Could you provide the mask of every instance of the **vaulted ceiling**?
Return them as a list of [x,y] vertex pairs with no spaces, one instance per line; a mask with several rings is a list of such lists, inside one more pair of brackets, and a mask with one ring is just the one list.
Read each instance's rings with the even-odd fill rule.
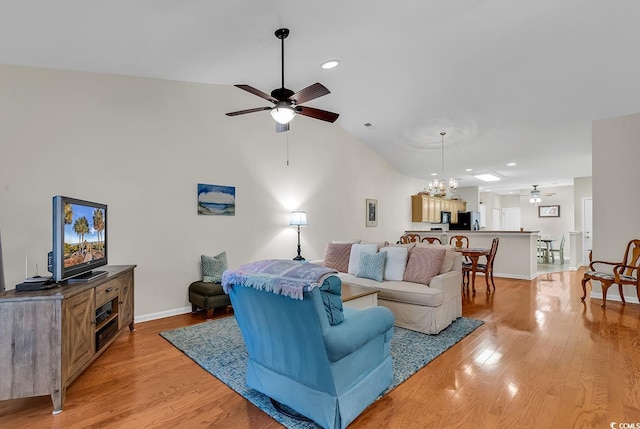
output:
[[[106,73],[228,85],[248,84],[267,92],[280,86],[280,44],[273,31],[283,26],[292,30],[285,46],[285,83],[295,91],[315,82],[322,82],[332,93],[307,105],[340,113],[336,123],[363,141],[403,173],[428,180],[432,172],[441,173],[441,131],[445,131],[445,175],[458,177],[460,186],[478,186],[501,193],[526,189],[537,183],[542,188],[572,184],[573,178],[591,176],[591,120],[640,112],[640,57],[638,53],[640,4],[635,0],[542,0],[521,3],[507,0],[339,1],[247,0],[225,1],[165,0],[111,1],[83,0],[0,0],[0,63]],[[237,105],[227,106],[230,111],[270,104],[238,89]],[[502,177],[500,181],[485,185],[471,175],[490,172]],[[328,59],[340,59],[339,67],[323,71],[319,64]],[[292,122],[309,120],[301,116]]]

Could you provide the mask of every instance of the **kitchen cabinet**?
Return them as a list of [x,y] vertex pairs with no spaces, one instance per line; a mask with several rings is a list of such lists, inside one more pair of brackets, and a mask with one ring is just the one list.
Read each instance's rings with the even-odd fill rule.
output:
[[441,217],[441,211],[451,211],[451,223],[457,223],[458,218],[457,213],[460,211],[466,211],[466,202],[458,200],[449,200],[439,197],[424,195],[411,195],[412,205],[412,222],[417,222],[440,223]]

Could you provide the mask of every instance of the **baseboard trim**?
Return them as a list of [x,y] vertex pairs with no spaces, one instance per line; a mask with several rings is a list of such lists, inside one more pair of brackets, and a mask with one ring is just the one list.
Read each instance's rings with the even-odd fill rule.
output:
[[[611,301],[622,302],[621,298],[617,293],[613,294],[610,288],[607,294],[607,301]],[[635,296],[629,296],[625,295],[625,299],[626,303],[639,304],[638,298]],[[590,299],[597,299],[602,301],[602,293],[591,293],[589,296]]]
[[159,319],[167,317],[189,313],[193,310],[191,306],[186,307],[179,308],[153,313],[147,314],[134,317],[134,320],[136,323]]

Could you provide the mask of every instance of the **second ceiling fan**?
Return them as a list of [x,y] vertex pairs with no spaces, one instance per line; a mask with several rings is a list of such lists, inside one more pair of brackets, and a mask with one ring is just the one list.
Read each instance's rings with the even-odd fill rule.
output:
[[326,87],[319,83],[313,84],[295,93],[284,86],[284,40],[289,34],[289,29],[282,28],[275,31],[276,37],[281,40],[282,52],[281,62],[282,68],[281,79],[281,87],[273,90],[270,95],[263,92],[251,86],[243,84],[233,85],[237,87],[260,97],[273,103],[275,106],[267,106],[226,113],[227,116],[234,116],[261,111],[270,110],[272,116],[276,121],[276,132],[283,132],[289,130],[289,123],[297,113],[298,114],[333,123],[337,120],[339,114],[319,109],[299,105],[301,104],[331,93]]

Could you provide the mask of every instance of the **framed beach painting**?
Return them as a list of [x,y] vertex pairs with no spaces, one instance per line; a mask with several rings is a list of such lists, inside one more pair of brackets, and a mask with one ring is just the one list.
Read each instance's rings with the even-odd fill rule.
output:
[[197,197],[197,207],[198,215],[214,215],[235,216],[235,187],[229,186],[202,184],[198,184]]
[[378,218],[378,199],[366,199],[366,227],[376,227]]
[[560,217],[560,206],[558,205],[550,205],[548,206],[538,206],[538,212],[539,210],[538,216],[541,217]]

